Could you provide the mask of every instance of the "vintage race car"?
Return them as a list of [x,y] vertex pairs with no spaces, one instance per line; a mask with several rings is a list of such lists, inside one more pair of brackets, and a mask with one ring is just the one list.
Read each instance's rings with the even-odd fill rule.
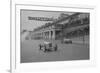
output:
[[39,50],[41,50],[45,52],[53,51],[57,51],[58,47],[57,48],[57,44],[53,44],[50,42],[44,42],[43,44],[39,44]]
[[72,45],[72,40],[70,39],[66,39],[65,37],[62,41],[62,43],[71,43]]

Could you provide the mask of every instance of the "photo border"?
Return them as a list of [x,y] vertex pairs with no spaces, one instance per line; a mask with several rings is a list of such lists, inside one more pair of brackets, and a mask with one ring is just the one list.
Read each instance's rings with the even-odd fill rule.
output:
[[[13,17],[11,16],[11,61],[10,62],[11,63],[11,72],[13,72],[14,71],[15,72],[15,71],[19,71],[19,70],[17,70],[17,63],[16,63],[17,58],[16,57],[17,56],[17,53],[16,53],[16,7],[17,5],[27,5],[27,6],[40,6],[40,7],[57,7],[57,8],[60,8],[61,7],[61,8],[69,8],[69,7],[67,7],[67,6],[65,7],[65,6],[63,7],[63,6],[46,6],[44,5],[44,6],[43,5],[31,5],[31,4],[29,5],[29,4],[15,4],[15,52],[12,50],[13,47],[12,47],[12,43],[13,41],[12,41],[12,38],[13,36],[12,35],[14,35],[14,34],[12,34],[12,30],[14,30],[12,29],[12,19]],[[95,8],[92,7],[92,8],[83,8],[83,7],[79,7],[79,9],[83,8],[83,9],[92,9],[94,12],[93,14],[97,12],[95,12]],[[14,54],[15,58],[13,57],[12,56],[14,52],[15,55]],[[78,8],[78,7],[70,7],[70,8]],[[95,64],[95,61],[93,61],[93,66]],[[11,15],[12,15],[12,9],[11,9]],[[90,21],[90,24],[91,24],[91,21]],[[92,65],[92,62],[91,62],[91,65]],[[47,64],[47,62],[45,62]],[[39,62],[38,64],[40,64]],[[41,65],[43,65],[43,63]],[[15,59],[15,60],[12,60]],[[94,16],[95,17],[95,15]],[[28,63],[28,64],[30,64]],[[91,15],[90,15],[91,16]],[[92,41],[93,42],[93,41]],[[15,62],[14,61],[15,61]],[[68,62],[68,61],[67,61]],[[14,64],[15,63],[15,64]]]

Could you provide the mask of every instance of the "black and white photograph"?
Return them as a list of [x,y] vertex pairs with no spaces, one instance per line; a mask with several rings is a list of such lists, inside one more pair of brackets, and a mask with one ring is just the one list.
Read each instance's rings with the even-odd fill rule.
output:
[[61,61],[68,61],[85,60],[89,60],[90,58],[90,41],[89,43],[90,35],[90,13],[88,12],[80,12],[62,11],[58,11],[40,10],[35,10],[21,9],[20,12],[20,62],[22,63],[26,63],[43,62]]

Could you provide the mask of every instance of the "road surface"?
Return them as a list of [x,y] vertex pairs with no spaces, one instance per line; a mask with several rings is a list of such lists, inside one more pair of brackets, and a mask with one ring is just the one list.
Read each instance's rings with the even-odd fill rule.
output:
[[58,51],[54,52],[48,52],[44,53],[44,52],[39,50],[39,44],[44,42],[44,40],[23,40],[25,41],[21,42],[21,63],[26,63],[35,62],[39,62],[54,61],[62,61],[77,60],[88,60],[89,58],[89,45],[85,44],[75,44],[77,43],[69,44],[63,44],[59,41],[61,40],[54,40],[56,41],[52,40],[54,41],[47,40],[53,43],[56,43],[58,46]]

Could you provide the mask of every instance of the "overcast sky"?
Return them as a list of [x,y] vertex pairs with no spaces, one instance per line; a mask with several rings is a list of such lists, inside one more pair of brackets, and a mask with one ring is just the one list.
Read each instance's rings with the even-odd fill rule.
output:
[[[21,10],[21,30],[25,29],[28,30],[33,30],[33,29],[45,24],[46,23],[49,21],[42,21],[32,20],[28,20],[29,15],[31,17],[42,17],[53,18],[51,17],[56,18],[58,18],[59,17],[61,13],[72,14],[71,12],[57,12],[51,11],[53,12],[49,11],[42,11],[28,10]],[[50,20],[49,22],[51,22]]]

